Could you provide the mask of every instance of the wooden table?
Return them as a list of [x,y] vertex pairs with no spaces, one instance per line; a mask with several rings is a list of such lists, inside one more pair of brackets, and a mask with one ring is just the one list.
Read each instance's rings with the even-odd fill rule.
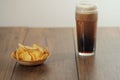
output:
[[[72,28],[0,28],[0,80],[120,80],[120,28],[116,27],[117,28],[98,28],[97,40],[97,44],[96,55],[91,57],[79,57],[76,51],[76,46],[75,44],[76,40],[74,34],[74,29]],[[19,42],[25,45],[31,45],[35,43],[39,45],[42,45],[43,47],[48,46],[48,47],[50,51],[51,55],[44,64],[36,66],[33,66],[29,67],[20,65],[13,60],[12,60],[10,56],[11,52],[15,50]]]

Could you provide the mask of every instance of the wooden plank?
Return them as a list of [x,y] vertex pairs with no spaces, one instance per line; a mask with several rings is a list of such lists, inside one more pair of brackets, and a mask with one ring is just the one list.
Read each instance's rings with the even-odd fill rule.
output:
[[77,42],[77,38],[76,33],[77,35],[76,30],[76,28],[73,29],[73,35],[74,33],[73,37],[74,35],[74,43],[75,49],[74,47],[75,51],[74,49],[76,56],[75,54],[76,58],[76,64],[77,68],[76,66],[78,75],[78,80],[85,80],[86,76],[85,66],[84,62],[85,64],[84,57],[79,56],[78,53]]
[[77,72],[76,67],[75,56],[73,38],[72,27],[71,29],[67,28],[61,28],[41,29],[35,28],[37,29],[29,29],[29,30],[25,39],[24,44],[29,45],[33,44],[34,43],[44,46],[48,46],[48,47],[50,51],[51,55],[45,63],[41,65],[31,67],[21,66],[18,63],[16,66],[13,75],[12,80],[77,80]]
[[[120,80],[120,75],[119,77],[120,69],[120,56],[119,58],[120,54],[120,32],[118,28],[100,28],[98,29],[97,40],[97,44],[96,55],[92,57],[84,57],[83,59],[77,55],[77,57],[78,71],[80,80]],[[84,62],[84,64],[81,63],[81,58]],[[85,75],[83,76],[82,77],[85,77],[81,79],[81,75]],[[85,67],[83,68],[81,68],[81,67],[82,64],[82,67]],[[83,71],[85,72],[82,72]]]
[[0,80],[10,80],[12,75],[13,70],[14,70],[15,63],[12,59],[11,61],[10,55],[13,50],[15,50],[18,43],[23,41],[24,39],[25,33],[25,29],[21,28],[0,28]]

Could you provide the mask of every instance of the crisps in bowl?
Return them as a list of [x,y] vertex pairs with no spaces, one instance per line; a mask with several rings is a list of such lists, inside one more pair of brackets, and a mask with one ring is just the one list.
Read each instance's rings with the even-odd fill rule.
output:
[[16,51],[11,54],[12,58],[13,58],[19,62],[20,63],[24,65],[35,65],[43,63],[47,58],[49,56],[49,52],[47,48],[45,49],[44,49],[41,47],[35,44],[32,45],[32,47],[28,46],[25,46],[21,44],[18,44],[18,49],[17,47]]

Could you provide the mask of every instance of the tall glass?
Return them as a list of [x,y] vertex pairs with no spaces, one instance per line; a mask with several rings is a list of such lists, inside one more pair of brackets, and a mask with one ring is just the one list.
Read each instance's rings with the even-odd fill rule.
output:
[[97,22],[98,14],[96,5],[92,3],[88,2],[83,2],[79,3],[76,7],[76,23],[77,39],[78,51],[79,55],[84,56],[90,56],[95,54],[96,46],[96,38]]

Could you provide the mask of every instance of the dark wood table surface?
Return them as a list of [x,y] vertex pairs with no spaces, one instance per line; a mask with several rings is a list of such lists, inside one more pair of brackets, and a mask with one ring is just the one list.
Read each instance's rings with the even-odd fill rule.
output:
[[[12,28],[7,27],[9,28],[0,28],[0,80],[120,80],[120,28],[117,27],[113,28],[98,28],[97,33],[97,42],[96,55],[91,57],[79,57],[76,51],[76,45],[75,30],[72,28],[19,28]],[[19,42],[20,43],[21,43],[29,46],[35,43],[44,47],[48,46],[51,55],[46,61],[44,64],[36,66],[32,66],[28,67],[29,66],[23,66],[14,61],[10,56],[11,52],[15,50]]]

